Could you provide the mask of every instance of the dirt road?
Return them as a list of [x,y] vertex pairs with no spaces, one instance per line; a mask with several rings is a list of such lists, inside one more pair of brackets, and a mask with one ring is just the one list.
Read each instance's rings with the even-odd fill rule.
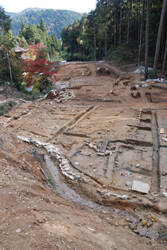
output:
[[[167,91],[160,88],[139,88],[140,98],[131,97],[131,87],[139,83],[139,79],[131,71],[125,72],[112,65],[101,62],[97,63],[71,63],[61,66],[53,81],[57,87],[62,81],[68,83],[68,87],[59,97],[45,98],[30,102],[23,102],[19,99],[15,98],[19,105],[6,115],[0,118],[1,129],[0,144],[1,165],[0,172],[0,194],[1,204],[0,211],[1,231],[0,249],[41,249],[121,249],[166,249],[167,237],[167,188],[166,184],[167,168],[167,144],[166,140],[167,130],[166,112],[167,108]],[[148,99],[148,92],[152,99]],[[4,100],[3,94],[0,99]]]

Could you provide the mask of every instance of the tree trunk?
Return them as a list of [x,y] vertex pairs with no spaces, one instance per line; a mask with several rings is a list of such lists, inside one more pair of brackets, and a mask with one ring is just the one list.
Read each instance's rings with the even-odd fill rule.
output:
[[118,45],[118,35],[119,29],[118,31],[119,25],[119,21],[117,15],[117,9],[116,11],[116,48]]
[[142,13],[141,21],[140,32],[139,48],[138,61],[138,66],[140,66],[141,62],[141,51],[142,43],[143,35],[143,31],[144,17],[145,2],[145,0],[143,0]]
[[146,0],[147,4],[147,12],[146,21],[146,25],[145,40],[145,79],[149,78],[148,77],[148,60],[149,44],[149,29],[150,13],[150,0]]
[[[131,6],[128,6],[128,14],[127,27],[127,44],[129,44],[129,40],[130,28],[130,16],[132,8],[132,0],[131,2]],[[131,9],[130,10],[130,8],[131,8]]]
[[94,27],[94,61],[96,61],[96,35],[95,24]]
[[116,49],[117,45],[117,28],[116,24],[117,20],[116,13],[115,11],[114,20],[114,46]]
[[102,41],[100,39],[99,44],[99,56],[102,60],[103,55],[101,54],[103,54],[102,51]]
[[141,21],[142,17],[140,16],[142,16],[141,11],[141,2],[143,1],[140,0],[139,5],[137,11],[138,15],[137,24],[137,32],[138,30],[137,36],[138,44],[140,41],[140,31]]
[[129,10],[128,13],[128,18],[127,31],[127,44],[129,44],[129,33],[130,27],[130,23]]
[[105,56],[105,61],[107,58],[107,30],[105,28],[105,54],[104,52]]
[[165,69],[166,65],[167,53],[167,37],[166,35],[166,40],[165,49],[163,61],[162,70],[162,75],[165,76]]
[[121,45],[121,40],[122,36],[121,38],[122,32],[122,8],[120,5],[120,17],[119,30],[119,45]]
[[157,72],[157,67],[159,55],[161,40],[163,27],[165,15],[167,7],[167,0],[164,0],[163,3],[161,14],[160,22],[158,32],[157,39],[156,48],[154,60],[154,65],[153,67],[155,72]]
[[11,84],[13,84],[13,80],[12,73],[11,64],[8,51],[7,52],[8,64],[10,76]]

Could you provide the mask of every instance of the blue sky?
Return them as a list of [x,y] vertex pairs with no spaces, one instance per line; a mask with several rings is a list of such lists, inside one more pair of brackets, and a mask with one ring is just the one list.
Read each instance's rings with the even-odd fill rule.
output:
[[88,12],[95,8],[96,2],[96,0],[48,0],[44,1],[40,0],[0,0],[0,6],[4,7],[5,11],[12,12],[19,12],[25,9],[25,8],[36,7],[43,8],[62,9],[66,9],[75,11],[83,13]]

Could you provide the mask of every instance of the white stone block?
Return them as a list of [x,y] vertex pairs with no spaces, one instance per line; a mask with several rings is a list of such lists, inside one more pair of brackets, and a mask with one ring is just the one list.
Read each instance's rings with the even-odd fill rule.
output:
[[146,194],[148,194],[150,189],[150,185],[146,183],[136,180],[133,181],[132,190],[134,191]]

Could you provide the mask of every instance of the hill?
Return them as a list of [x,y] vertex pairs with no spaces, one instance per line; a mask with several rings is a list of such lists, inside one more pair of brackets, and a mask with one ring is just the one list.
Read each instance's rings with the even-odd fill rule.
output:
[[81,18],[82,14],[73,11],[65,10],[44,9],[36,8],[29,8],[17,13],[6,13],[11,17],[12,21],[12,30],[14,35],[17,35],[19,31],[21,28],[22,21],[23,21],[28,24],[38,24],[42,18],[44,19],[47,29],[49,33],[55,33],[58,38],[62,37],[61,36],[62,29],[67,26],[71,24],[76,20]]
[[18,13],[11,12],[6,12],[6,14],[12,18],[18,15],[16,14]]

